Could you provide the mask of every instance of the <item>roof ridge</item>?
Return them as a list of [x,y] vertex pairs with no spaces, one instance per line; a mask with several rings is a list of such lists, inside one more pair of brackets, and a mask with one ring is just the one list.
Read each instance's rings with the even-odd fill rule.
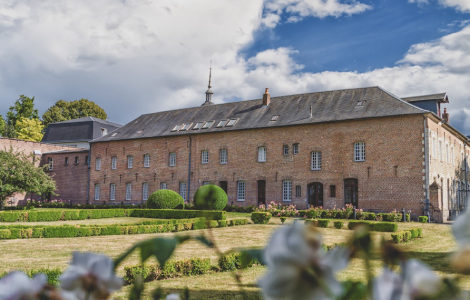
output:
[[378,88],[390,96],[403,103],[409,106],[413,106],[412,107],[424,112],[429,112],[429,111],[416,106],[406,101],[392,93],[383,88],[379,86],[376,87]]

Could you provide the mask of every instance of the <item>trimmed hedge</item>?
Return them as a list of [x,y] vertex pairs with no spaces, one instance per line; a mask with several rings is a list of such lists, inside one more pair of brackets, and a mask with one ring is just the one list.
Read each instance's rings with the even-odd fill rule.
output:
[[0,225],[0,239],[14,239],[39,238],[81,237],[88,236],[113,235],[123,235],[168,232],[176,232],[189,230],[210,228],[230,226],[243,225],[249,224],[247,219],[233,219],[228,222],[224,220],[207,220],[204,218],[195,218],[191,219],[158,220],[146,221],[136,224],[122,224],[100,225],[65,225],[53,226],[37,225],[33,226],[25,225]]
[[335,228],[338,229],[342,229],[344,225],[344,222],[342,221],[334,221],[333,223]]
[[317,224],[318,227],[327,228],[329,225],[330,220],[326,219],[318,219],[316,224]]
[[256,224],[267,224],[272,216],[270,212],[252,212],[251,215],[251,220]]
[[225,192],[222,188],[216,185],[208,184],[210,185],[204,185],[199,187],[194,196],[194,204],[197,209],[216,210],[221,210],[225,208],[227,204],[228,200],[227,194]]
[[184,200],[181,195],[174,191],[166,189],[162,189],[152,193],[149,197],[146,203],[147,207],[155,209],[167,209],[184,208]]
[[402,231],[391,234],[392,241],[395,243],[405,243],[414,239],[423,237],[422,230],[422,228],[415,228],[410,230],[404,231]]
[[427,223],[428,221],[428,217],[426,216],[419,216],[418,219],[419,222],[423,223]]
[[370,228],[368,229],[372,231],[387,232],[396,232],[398,228],[398,224],[391,222],[384,222],[364,221],[349,221],[348,225],[348,229],[352,230],[359,226],[364,225]]
[[[58,286],[60,282],[59,279],[60,275],[62,274],[62,270],[61,270],[57,268],[51,269],[42,268],[38,269],[35,269],[29,270],[25,272],[26,275],[32,278],[36,275],[41,273],[46,275],[48,284],[55,286]],[[0,279],[9,273],[6,272],[0,275]]]
[[192,218],[196,218],[203,217],[209,220],[226,220],[226,211],[195,210],[184,210],[162,209],[135,209],[131,210],[129,216],[132,217],[157,218],[160,219],[175,219]]

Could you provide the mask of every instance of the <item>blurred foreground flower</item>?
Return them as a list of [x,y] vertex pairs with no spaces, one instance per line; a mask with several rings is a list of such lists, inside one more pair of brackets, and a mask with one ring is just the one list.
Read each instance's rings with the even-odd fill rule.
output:
[[452,265],[457,271],[461,273],[470,274],[470,210],[467,209],[465,213],[461,215],[457,218],[452,226],[452,231],[455,238],[459,246],[459,250],[455,253],[452,259]]
[[398,275],[388,268],[384,268],[383,273],[378,277],[374,279],[373,290],[373,300],[402,300],[425,299],[428,297],[436,295],[441,290],[441,279],[428,267],[417,260],[411,259],[402,264],[402,275]]
[[42,274],[38,274],[32,279],[22,272],[16,271],[5,275],[0,281],[0,300],[28,300],[39,299],[39,295],[45,287],[47,283],[46,275]]
[[105,299],[109,298],[110,294],[115,291],[120,289],[123,283],[122,279],[115,276],[113,265],[113,261],[109,257],[100,254],[88,253],[74,252],[72,260],[69,266],[60,277],[61,287],[64,290],[63,295],[64,299],[77,300],[85,299],[90,300]]
[[349,259],[349,250],[339,247],[327,252],[326,253],[322,247],[321,235],[311,227],[299,222],[293,223],[295,224],[283,226],[274,233],[265,249],[264,258],[268,268],[266,275],[259,281],[259,285],[262,289],[263,293],[265,299],[333,299],[340,295],[342,291],[341,285],[334,276],[336,272],[346,267]]

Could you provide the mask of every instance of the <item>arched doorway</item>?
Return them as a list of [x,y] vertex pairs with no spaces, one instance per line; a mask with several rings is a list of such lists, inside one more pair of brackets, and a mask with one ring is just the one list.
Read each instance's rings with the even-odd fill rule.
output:
[[355,178],[346,178],[348,179],[344,179],[344,200],[345,204],[350,204],[354,206],[356,208],[358,208],[358,180]]
[[308,184],[307,188],[308,194],[308,203],[312,206],[316,207],[323,206],[323,184],[319,182],[313,182]]

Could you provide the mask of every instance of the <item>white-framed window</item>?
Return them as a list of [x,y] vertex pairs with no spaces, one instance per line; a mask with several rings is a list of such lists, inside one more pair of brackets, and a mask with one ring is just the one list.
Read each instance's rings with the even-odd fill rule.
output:
[[322,166],[322,153],[319,151],[313,151],[311,154],[311,170],[321,170]]
[[216,121],[206,121],[202,127],[202,129],[208,129],[212,127],[215,122]]
[[94,199],[95,201],[99,201],[100,199],[100,183],[99,185],[98,183],[94,185]]
[[204,164],[208,164],[209,160],[209,154],[208,150],[202,150],[201,153],[201,163]]
[[110,200],[113,201],[115,200],[116,185],[113,183],[111,183],[110,186]]
[[294,143],[293,146],[293,154],[296,155],[299,153],[299,145],[298,143]]
[[285,144],[283,146],[283,155],[289,155],[289,146]]
[[132,199],[132,185],[131,183],[127,183],[126,186],[126,197],[125,199],[129,201]]
[[112,156],[111,159],[111,169],[115,170],[116,168],[117,170],[117,158],[116,156]]
[[266,162],[266,147],[264,146],[260,146],[262,147],[258,147],[258,162]]
[[187,194],[186,183],[184,182],[180,182],[179,185],[179,193],[186,202],[186,192]]
[[450,144],[446,143],[446,162],[449,163],[450,161],[449,145]]
[[128,155],[127,158],[127,167],[128,169],[132,169],[133,167],[133,157],[132,155]]
[[301,197],[301,189],[302,191],[301,185],[296,185],[295,190],[295,196],[297,197]]
[[79,156],[75,156],[74,160],[74,164],[77,165],[79,164]]
[[359,162],[365,161],[365,142],[358,142],[354,143],[354,161]]
[[176,154],[175,152],[171,152],[170,154],[169,152],[169,166],[176,166]]
[[142,197],[143,201],[146,201],[148,198],[148,184],[149,183],[146,182],[142,183]]
[[150,154],[146,153],[145,155],[144,153],[144,167],[149,168],[150,166]]
[[65,157],[64,161],[64,165],[67,166],[68,166],[69,162],[69,161],[68,157]]
[[219,150],[219,158],[220,164],[227,164],[228,160],[228,156],[227,149],[223,148]]
[[161,182],[160,185],[160,189],[167,189],[167,183],[165,182]]
[[450,163],[453,165],[455,165],[454,149],[454,146],[451,146],[450,155],[450,159],[451,159]]
[[283,201],[291,201],[292,199],[292,181],[290,180],[283,180],[282,185],[282,193]]
[[434,133],[432,135],[432,156],[435,160],[437,157],[437,148],[436,137]]
[[53,160],[50,156],[48,159],[48,170],[51,171],[53,170]]
[[101,171],[101,158],[96,158],[95,163],[95,170],[99,171],[100,169]]
[[246,197],[246,185],[245,181],[237,181],[237,201],[245,201]]

